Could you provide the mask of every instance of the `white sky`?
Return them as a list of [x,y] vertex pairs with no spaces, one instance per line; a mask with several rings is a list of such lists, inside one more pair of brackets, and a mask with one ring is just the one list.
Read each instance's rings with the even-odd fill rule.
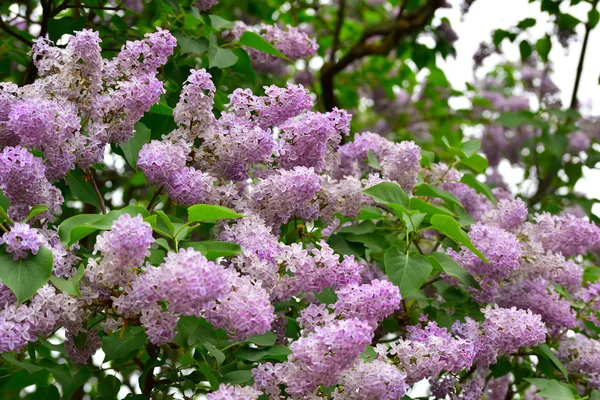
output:
[[[460,5],[463,0],[448,0],[454,6],[450,9],[441,9],[436,12],[436,18],[448,17],[459,38],[455,45],[457,53],[456,58],[449,58],[440,64],[453,86],[458,89],[464,89],[466,81],[472,81],[472,57],[478,48],[480,42],[484,40],[489,42],[493,29],[514,27],[522,19],[529,17],[537,20],[536,26],[530,29],[530,38],[533,43],[546,33],[552,33],[552,25],[547,14],[540,11],[540,2],[529,3],[528,0],[476,0],[468,13],[461,21]],[[554,38],[550,57],[554,67],[553,81],[562,91],[563,104],[568,105],[570,101],[585,28],[580,24],[576,30],[578,34],[577,41],[573,41],[567,53]],[[600,26],[591,33],[579,91],[579,101],[586,106],[596,103],[592,108],[596,113],[600,113],[600,92],[598,88],[598,79],[600,75],[600,66],[597,53],[600,46]],[[585,22],[591,6],[585,3],[581,3],[576,6],[567,8],[569,13]],[[505,40],[503,48],[505,55],[508,59],[517,61],[520,57],[517,43],[512,44]],[[483,67],[495,64],[500,58],[489,57]]]

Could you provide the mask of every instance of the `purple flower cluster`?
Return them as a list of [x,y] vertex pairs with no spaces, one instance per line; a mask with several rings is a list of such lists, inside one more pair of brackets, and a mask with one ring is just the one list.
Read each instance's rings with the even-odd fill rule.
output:
[[219,388],[216,392],[211,393],[207,395],[207,400],[256,400],[261,394],[260,392],[250,387],[246,387],[234,386],[227,384],[221,384]]
[[17,260],[21,258],[27,258],[31,254],[37,254],[42,243],[36,229],[32,229],[29,225],[16,223],[11,228],[11,230],[0,237],[0,244],[6,244],[6,252],[13,254],[13,260]]
[[591,388],[600,389],[600,360],[598,357],[600,350],[600,341],[578,334],[575,337],[566,339],[561,342],[558,354],[559,359],[563,362],[565,366],[570,373],[580,374],[584,376],[587,383]]
[[559,216],[553,216],[548,213],[542,213],[535,217],[537,223],[528,230],[530,237],[542,243],[544,249],[556,253],[562,253],[566,258],[577,254],[584,254],[590,249],[600,244],[600,227],[582,218],[579,218],[571,214]]
[[382,320],[389,315],[400,308],[400,304],[401,298],[399,288],[390,282],[385,280],[373,280],[370,284],[356,285],[348,285],[343,287],[336,292],[338,299],[335,306],[336,313],[344,318],[356,318],[371,323],[374,327]]
[[342,393],[337,391],[333,393],[333,400],[361,400],[365,399],[388,400],[401,400],[409,387],[405,384],[406,374],[390,363],[383,360],[378,359],[368,363],[362,360],[358,360],[355,364],[352,370],[345,374],[340,383],[344,388]]

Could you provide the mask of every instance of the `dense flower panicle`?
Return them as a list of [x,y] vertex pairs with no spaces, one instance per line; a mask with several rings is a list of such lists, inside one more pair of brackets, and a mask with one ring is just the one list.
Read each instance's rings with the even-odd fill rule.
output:
[[255,96],[250,89],[237,89],[229,96],[230,102],[228,106],[230,112],[243,119],[250,120],[258,124],[262,129],[272,126],[277,126],[289,119],[295,117],[312,108],[313,102],[308,90],[301,85],[288,83],[286,88],[281,88],[274,85],[264,87],[265,96]]
[[150,255],[150,246],[154,241],[152,228],[150,224],[144,221],[141,213],[134,217],[128,214],[124,214],[114,221],[110,230],[105,232],[97,237],[95,248],[98,251],[105,257],[113,257],[117,259],[122,268],[142,266],[145,258]]
[[375,204],[373,198],[365,194],[364,190],[368,188],[384,181],[377,175],[371,175],[366,179],[361,180],[353,176],[347,176],[337,181],[332,181],[324,177],[321,178],[321,184],[324,190],[324,196],[323,205],[320,214],[321,219],[325,221],[331,221],[334,215],[338,213],[345,217],[352,218],[357,217],[360,213],[363,207]]
[[600,388],[600,359],[597,354],[600,354],[600,341],[585,336],[579,333],[575,337],[562,340],[560,346],[558,353],[558,357],[570,373],[582,374],[585,378],[588,384],[592,387],[598,389]]
[[582,131],[578,131],[569,135],[568,136],[568,145],[569,151],[575,154],[588,150],[591,145],[592,141],[586,133]]
[[218,0],[197,0],[195,3],[196,7],[201,11],[207,11],[218,3]]
[[28,305],[7,305],[0,313],[0,352],[6,352],[11,351],[18,352],[31,341],[36,341],[38,337],[44,337],[50,334],[57,325],[71,329],[76,329],[81,323],[82,314],[81,301],[64,293],[58,293],[52,285],[48,284],[41,287]]
[[544,249],[557,253],[562,253],[566,258],[577,254],[584,254],[590,249],[600,244],[600,227],[582,218],[578,218],[570,214],[559,216],[553,216],[548,213],[537,214],[536,219],[537,224],[526,227],[525,230],[529,237],[542,243]]
[[150,108],[154,104],[158,103],[161,95],[165,92],[162,82],[158,80],[156,76],[152,74],[133,76],[125,81],[119,81],[114,89],[108,90],[106,94],[98,97],[94,106],[94,119],[102,122],[106,124],[106,130],[108,141],[120,144],[125,142],[132,138],[134,134],[134,126]]
[[[66,332],[65,348],[69,357],[73,362],[81,364],[86,364],[92,355],[96,353],[97,350],[101,348],[101,341],[98,335],[97,331],[90,331],[82,329],[74,335],[69,331]],[[83,344],[79,343],[77,339],[82,340],[81,338],[86,341]]]
[[531,280],[526,279],[517,282],[513,282],[502,289],[498,301],[500,306],[505,307],[515,307],[522,310],[529,310],[534,313],[540,315],[542,319],[548,326],[550,333],[557,333],[565,328],[574,328],[576,325],[576,313],[571,309],[570,304],[567,300],[560,298],[559,294],[553,288],[548,286],[548,282],[541,278]]
[[[258,34],[268,41],[284,55],[291,60],[305,59],[316,54],[318,47],[315,39],[310,37],[305,33],[296,28],[289,25],[284,29],[274,25],[261,24],[254,26],[247,26],[243,21],[237,21],[234,27],[229,33],[230,39],[234,40],[238,40],[245,31],[250,31]],[[266,73],[273,73],[279,75],[285,74],[285,64],[281,59],[269,54],[250,48],[245,48],[252,61],[254,69]]]
[[237,182],[247,179],[252,165],[259,163],[268,163],[276,149],[276,144],[270,128],[264,129],[257,125],[232,113],[224,112],[217,122],[212,125],[206,136],[204,146],[196,154],[196,164],[200,169],[209,171],[215,176]]
[[401,368],[407,373],[407,383],[411,385],[423,379],[438,376],[441,371],[445,370],[449,372],[457,373],[471,365],[475,356],[475,349],[472,342],[461,338],[453,337],[447,329],[439,327],[435,322],[430,322],[424,328],[420,325],[408,327],[409,333],[407,338],[391,344],[390,354],[395,355]]
[[9,305],[15,304],[17,300],[15,295],[14,294],[4,283],[0,282],[0,308],[5,308]]
[[521,199],[509,200],[503,199],[499,201],[496,209],[492,209],[486,212],[483,216],[481,222],[487,225],[493,225],[505,230],[512,231],[519,227],[526,219],[528,212],[526,204]]
[[82,111],[88,112],[92,104],[94,95],[98,93],[102,87],[102,74],[103,60],[101,55],[100,38],[99,33],[92,30],[84,29],[69,38],[66,49],[72,60],[70,64],[72,68],[69,72],[72,77],[70,91],[75,96],[75,101]]
[[234,341],[245,341],[250,335],[263,334],[268,331],[275,320],[274,308],[270,301],[269,294],[261,287],[260,283],[253,282],[247,277],[237,275],[234,271],[229,271],[228,278],[228,287],[225,294],[207,306],[204,317],[215,327],[224,329]]
[[121,78],[155,73],[159,67],[166,63],[167,58],[172,54],[178,40],[167,31],[157,27],[157,32],[146,33],[144,39],[136,41],[128,41],[121,49],[117,57],[105,64],[104,77],[108,82]]
[[405,382],[406,374],[390,363],[383,360],[378,359],[368,363],[363,360],[358,360],[355,364],[352,370],[345,374],[339,383],[344,387],[343,393],[334,392],[333,399],[338,400],[401,400],[408,388]]
[[486,320],[481,325],[485,336],[500,355],[510,354],[517,351],[520,347],[532,347],[544,342],[546,337],[547,329],[540,315],[534,314],[529,310],[519,310],[515,307],[509,308],[501,308],[497,306],[492,307],[488,305],[487,308],[482,310]]
[[338,168],[334,173],[334,177],[339,179],[345,176],[360,176],[361,168],[367,168],[366,163],[369,151],[372,151],[375,156],[380,160],[385,156],[392,142],[380,135],[372,132],[363,132],[355,135],[353,141],[345,144],[340,147],[338,152],[340,161]]
[[326,113],[309,112],[296,119],[291,119],[282,124],[279,137],[283,144],[280,150],[279,167],[285,169],[291,169],[296,166],[302,166],[314,168],[316,172],[321,172],[326,166],[326,157],[328,152],[332,152],[341,140],[342,135],[348,135],[351,115],[342,110],[335,109],[334,111]]
[[174,120],[178,124],[189,130],[191,138],[202,136],[204,132],[208,130],[214,119],[212,111],[214,96],[216,89],[211,79],[213,77],[204,69],[198,70],[191,70],[182,90],[179,101],[173,111]]
[[15,138],[9,140],[10,143],[19,144],[37,150],[42,150],[45,157],[46,176],[51,180],[58,180],[64,177],[75,165],[74,144],[79,136],[80,120],[77,114],[77,110],[72,102],[38,99],[29,99],[17,102],[12,106],[5,126],[7,131]]
[[336,313],[330,313],[326,305],[322,304],[311,303],[305,308],[300,311],[300,315],[296,320],[305,331],[312,331],[318,326],[325,326],[333,322],[337,317]]
[[[227,281],[227,275],[222,266],[209,261],[200,253],[191,249],[183,249],[176,253],[170,252],[166,257],[163,264],[158,267],[148,266],[143,274],[139,275],[122,296],[113,299],[113,303],[121,315],[129,316],[142,315],[140,320],[145,328],[150,339],[155,344],[166,344],[174,337],[174,331],[179,315],[193,315],[200,316],[204,307],[214,300],[225,294],[230,287]],[[158,302],[167,302],[166,312],[162,312]]]
[[494,281],[499,281],[510,276],[519,266],[519,261],[522,254],[521,246],[517,238],[511,233],[497,227],[477,223],[471,227],[469,234],[470,239],[489,261],[488,265],[468,249],[462,248],[458,254],[451,249],[446,250],[464,269],[473,274]]
[[213,199],[214,193],[213,186],[215,179],[207,173],[202,172],[192,167],[184,167],[175,171],[165,185],[168,194],[173,200],[182,205],[191,205],[205,203],[211,203]]
[[33,254],[33,255],[37,254],[39,249],[42,244],[36,229],[32,229],[29,225],[25,224],[15,223],[9,232],[3,234],[0,240],[0,244],[6,244],[6,252],[13,254],[13,260],[17,260],[21,258],[26,258]]
[[312,393],[320,385],[328,386],[336,383],[345,370],[349,369],[357,358],[371,341],[373,335],[372,328],[365,322],[355,319],[336,321],[325,327],[318,327],[306,336],[299,339],[291,345],[292,354],[288,358],[282,377],[288,393],[293,396],[300,396]]
[[79,249],[79,244],[74,244],[67,249],[65,245],[62,243],[57,231],[48,229],[38,229],[41,244],[52,252],[53,256],[53,274],[58,277],[67,278],[71,277],[76,271],[75,265],[79,263],[80,258],[74,252]]
[[356,318],[370,323],[375,326],[389,315],[400,308],[401,302],[401,298],[399,288],[390,282],[385,280],[374,280],[369,284],[344,286],[336,292],[338,299],[335,305],[336,314],[345,318]]
[[280,170],[266,178],[261,180],[255,185],[251,200],[252,208],[270,225],[276,227],[290,220],[294,216],[307,220],[318,218],[319,210],[319,205],[316,198],[321,186],[319,177],[312,168],[296,167],[292,170]]
[[320,249],[313,248],[310,252],[302,248],[302,244],[296,243],[283,247],[277,263],[285,265],[286,269],[292,275],[283,275],[274,289],[273,298],[280,300],[284,300],[301,293],[319,292],[328,287],[339,288],[347,285],[360,283],[363,266],[354,260],[353,256],[345,255],[341,262],[339,255],[335,254],[333,250],[325,241],[319,242]]
[[420,169],[421,149],[413,141],[396,143],[391,153],[380,161],[383,172],[383,177],[397,182],[405,191],[410,192],[416,184],[418,174]]
[[262,393],[250,387],[233,386],[228,384],[221,384],[218,390],[215,392],[207,394],[207,400],[256,400]]
[[11,203],[8,213],[15,220],[24,220],[33,206],[40,204],[48,205],[48,210],[33,219],[40,219],[44,218],[54,222],[54,215],[59,212],[64,200],[60,191],[49,183],[45,175],[45,168],[41,159],[34,156],[24,148],[19,146],[4,148],[0,156],[0,188]]
[[183,143],[173,143],[166,141],[161,141],[153,140],[149,143],[144,145],[140,151],[137,165],[144,173],[148,181],[152,184],[159,186],[167,183],[171,179],[175,172],[184,168],[189,150]]

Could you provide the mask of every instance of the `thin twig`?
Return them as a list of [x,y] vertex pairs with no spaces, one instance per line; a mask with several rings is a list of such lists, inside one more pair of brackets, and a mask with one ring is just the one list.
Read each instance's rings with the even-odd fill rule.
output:
[[[577,95],[580,83],[584,62],[585,57],[587,49],[589,38],[592,28],[589,21],[585,24],[585,33],[581,52],[576,73],[575,81],[570,106],[571,109],[575,109],[577,106]],[[592,9],[596,9],[599,0],[595,0],[592,4]]]
[[26,38],[17,32],[13,31],[0,17],[0,28],[6,32],[6,33],[20,41],[24,43],[30,47],[34,44],[32,41]]
[[96,182],[94,175],[91,170],[87,169],[88,170],[84,170],[84,171],[89,178],[91,182],[94,189],[94,191],[99,202],[102,214],[106,214],[106,208],[104,200],[100,190]]

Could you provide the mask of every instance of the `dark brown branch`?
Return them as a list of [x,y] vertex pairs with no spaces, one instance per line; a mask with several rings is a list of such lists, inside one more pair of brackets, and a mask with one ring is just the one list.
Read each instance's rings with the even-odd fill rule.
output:
[[[571,110],[577,108],[577,95],[580,83],[584,62],[588,44],[590,33],[592,29],[589,20],[585,26],[585,32],[584,39],[580,56],[577,68],[574,86],[570,106]],[[598,0],[595,0],[592,4],[593,9],[597,8]]]
[[33,43],[32,41],[26,38],[17,32],[13,31],[0,17],[0,29],[1,29],[11,36],[24,43],[31,47]]
[[[334,91],[334,81],[335,75],[342,71],[355,61],[370,55],[387,55],[399,42],[401,38],[422,28],[429,22],[436,10],[444,4],[444,0],[428,0],[425,5],[415,12],[405,16],[403,6],[395,19],[366,29],[357,43],[342,57],[337,61],[331,60],[324,65],[321,70],[321,77],[322,97],[325,108],[330,110],[337,106],[337,102]],[[375,43],[368,43],[367,39],[377,35],[381,35],[385,37],[381,42]]]
[[99,203],[101,210],[102,214],[106,214],[106,208],[104,200],[102,195],[96,182],[93,172],[90,170],[84,170],[85,173],[89,179],[92,184],[95,193]]
[[332,47],[331,48],[329,61],[334,63],[335,59],[335,54],[339,47],[341,29],[342,29],[344,18],[346,6],[346,0],[340,0],[339,2],[337,18],[333,39]]

